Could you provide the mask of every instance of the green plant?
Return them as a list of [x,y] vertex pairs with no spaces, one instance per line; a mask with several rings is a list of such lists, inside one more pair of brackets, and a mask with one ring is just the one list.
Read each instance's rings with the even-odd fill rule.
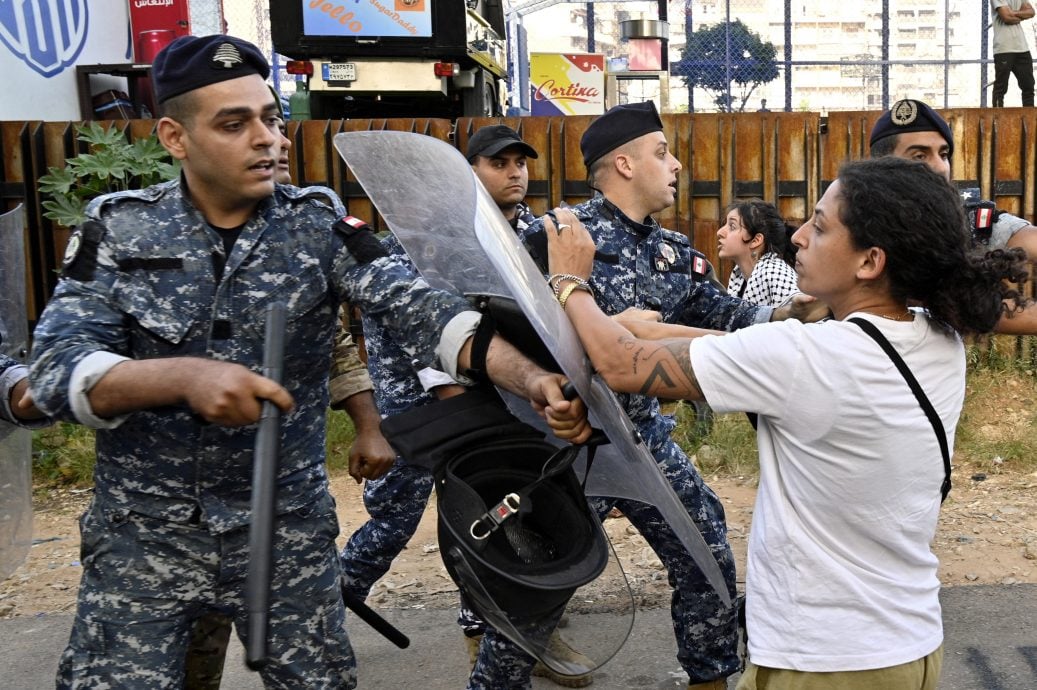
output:
[[65,486],[88,486],[92,483],[95,460],[94,441],[94,433],[92,429],[72,423],[60,422],[52,426],[33,432],[33,475],[34,485],[38,487]]
[[1002,369],[991,366],[969,367],[964,407],[957,429],[954,459],[955,464],[968,464],[978,469],[996,473],[1007,471],[1030,473],[1037,469],[1037,382],[1033,369],[1024,369],[1018,359],[1012,359],[1013,366],[1003,364]]
[[678,444],[694,461],[702,474],[753,475],[758,472],[758,458],[755,431],[744,414],[721,414],[713,415],[709,424],[703,424],[701,412],[688,403],[682,402],[676,408],[677,427],[672,437]]
[[105,127],[92,121],[76,127],[77,139],[89,145],[89,151],[67,159],[64,167],[48,166],[48,173],[39,178],[39,191],[51,198],[42,202],[44,216],[66,227],[73,227],[85,221],[85,208],[91,199],[102,194],[144,187],[174,178],[180,169],[154,136],[138,139],[130,143],[124,133],[115,127]]
[[346,412],[329,409],[327,417],[326,450],[327,466],[330,473],[344,472],[348,471],[348,452],[355,438],[355,431],[352,421]]
[[[33,483],[38,488],[47,488],[57,486],[89,486],[92,482],[95,461],[94,434],[92,429],[73,423],[60,422],[52,426],[33,432]],[[329,473],[348,472],[348,451],[355,437],[354,427],[346,412],[329,410],[327,418],[326,452]]]

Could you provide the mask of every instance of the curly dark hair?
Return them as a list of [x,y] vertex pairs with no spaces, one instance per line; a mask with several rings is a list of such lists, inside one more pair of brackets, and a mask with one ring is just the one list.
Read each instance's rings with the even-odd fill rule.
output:
[[795,229],[788,225],[774,204],[758,199],[751,199],[731,203],[725,211],[725,216],[733,210],[738,212],[743,226],[749,234],[749,240],[758,235],[762,235],[764,240],[764,253],[768,251],[774,252],[788,263],[794,266],[796,247],[788,240]]
[[886,254],[885,274],[894,298],[926,307],[933,319],[962,334],[991,332],[1004,312],[1021,310],[1023,299],[1019,292],[1001,282],[1020,283],[1026,279],[1025,253],[1020,249],[1000,249],[981,254],[970,252],[970,241],[960,197],[947,180],[923,164],[892,157],[848,162],[839,171],[841,205],[840,220],[848,229],[856,248],[880,247]]

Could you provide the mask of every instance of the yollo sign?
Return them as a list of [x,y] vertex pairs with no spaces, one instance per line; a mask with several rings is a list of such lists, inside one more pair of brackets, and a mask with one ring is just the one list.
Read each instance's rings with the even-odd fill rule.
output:
[[316,36],[370,37],[390,36],[413,37],[431,37],[431,7],[433,0],[300,0],[302,7],[304,34]]

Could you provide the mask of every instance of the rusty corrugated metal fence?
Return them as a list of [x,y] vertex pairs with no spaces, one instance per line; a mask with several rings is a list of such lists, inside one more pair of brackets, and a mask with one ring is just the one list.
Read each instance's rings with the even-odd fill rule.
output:
[[[869,130],[880,113],[870,112],[832,112],[824,119],[817,113],[663,114],[664,129],[674,152],[683,166],[675,205],[658,215],[664,225],[688,235],[725,277],[731,267],[717,260],[715,232],[726,205],[740,198],[758,197],[775,202],[790,224],[801,224],[844,160],[866,156]],[[472,132],[486,124],[502,122],[518,130],[540,153],[539,159],[529,161],[530,180],[528,202],[538,215],[561,201],[574,205],[590,197],[578,141],[592,116],[441,120],[437,119],[349,120],[290,122],[293,179],[300,185],[321,184],[337,189],[353,215],[368,219],[377,229],[385,229],[366,196],[332,147],[332,136],[342,131],[384,129],[414,132],[450,141],[463,151]],[[25,203],[30,322],[34,322],[52,291],[70,230],[43,218],[36,181],[51,166],[58,166],[83,149],[75,139],[73,123],[1,122],[0,127],[0,189],[4,211]],[[942,110],[955,134],[954,176],[960,187],[980,187],[984,197],[994,199],[998,207],[1033,221],[1035,213],[1037,160],[1037,109],[1007,108]],[[138,120],[112,124],[126,129],[131,139],[152,134],[154,121]]]

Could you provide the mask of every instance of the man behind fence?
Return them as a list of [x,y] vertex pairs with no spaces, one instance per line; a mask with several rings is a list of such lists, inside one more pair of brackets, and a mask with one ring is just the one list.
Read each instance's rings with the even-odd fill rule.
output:
[[1009,75],[1014,75],[1021,92],[1021,104],[1025,107],[1032,107],[1034,103],[1034,90],[1035,82],[1032,60],[1022,22],[1031,19],[1034,15],[1034,7],[1026,0],[990,0],[990,6],[994,13],[993,22],[993,52],[995,76],[992,94],[994,108],[1005,107],[1004,99],[1008,89]]

